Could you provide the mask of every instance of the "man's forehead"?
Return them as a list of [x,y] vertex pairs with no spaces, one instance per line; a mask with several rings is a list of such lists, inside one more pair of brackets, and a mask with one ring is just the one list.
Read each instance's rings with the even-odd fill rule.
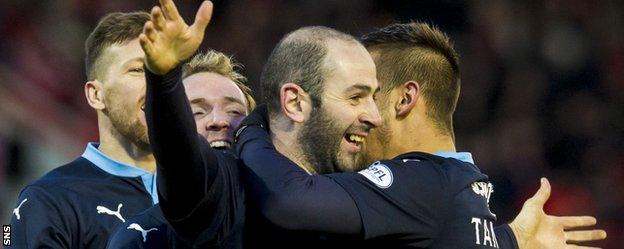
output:
[[126,61],[128,60],[132,60],[136,58],[145,58],[145,53],[141,48],[137,38],[135,39],[119,43],[112,44],[104,48],[101,55],[101,59],[111,61],[115,61],[122,60]]
[[336,68],[327,74],[328,76],[325,81],[325,84],[330,84],[335,86],[331,88],[339,89],[350,92],[353,91],[376,92],[379,88],[377,80],[374,73],[366,72],[370,70],[359,69],[361,70],[355,70],[347,68],[340,69]]
[[228,100],[237,99],[243,103],[245,99],[244,94],[240,88],[230,79],[222,75],[211,72],[199,72],[191,75],[185,78],[183,82],[190,98],[191,95],[198,98],[211,99],[221,99]]

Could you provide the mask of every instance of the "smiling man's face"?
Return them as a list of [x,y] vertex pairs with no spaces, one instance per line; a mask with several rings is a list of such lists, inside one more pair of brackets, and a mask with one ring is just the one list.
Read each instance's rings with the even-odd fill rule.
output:
[[370,130],[381,124],[381,118],[373,97],[378,89],[375,66],[368,52],[360,44],[335,40],[330,40],[327,45],[328,51],[324,63],[328,73],[325,77],[323,93],[321,97],[321,105],[312,112],[298,136],[301,143],[305,158],[313,165],[317,166],[317,173],[321,174],[339,171],[357,171],[361,162],[362,147],[365,143]]
[[187,96],[190,102],[197,128],[198,133],[204,137],[210,143],[211,147],[219,149],[226,149],[231,147],[233,140],[233,135],[234,131],[247,114],[247,105],[245,97],[243,93],[232,80],[219,74],[210,72],[201,72],[188,76],[183,80]]

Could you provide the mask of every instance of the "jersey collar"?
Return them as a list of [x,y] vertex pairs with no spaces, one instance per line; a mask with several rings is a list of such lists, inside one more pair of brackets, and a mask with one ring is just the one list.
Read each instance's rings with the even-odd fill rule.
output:
[[451,158],[456,159],[461,161],[466,162],[473,164],[474,164],[474,161],[472,156],[471,153],[467,152],[459,152],[443,151],[439,151],[435,153],[434,154],[434,155],[447,158]]
[[88,143],[82,157],[88,160],[102,170],[112,175],[123,177],[140,177],[146,189],[152,197],[153,203],[158,203],[158,199],[155,174],[149,172],[140,168],[117,161],[109,157],[100,151],[98,149],[99,143]]

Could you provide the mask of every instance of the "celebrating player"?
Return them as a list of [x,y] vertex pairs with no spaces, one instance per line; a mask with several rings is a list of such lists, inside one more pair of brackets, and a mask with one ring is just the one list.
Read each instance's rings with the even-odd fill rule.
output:
[[86,98],[89,104],[97,113],[100,143],[88,143],[84,153],[74,161],[55,169],[22,190],[19,197],[19,215],[14,216],[11,222],[14,233],[14,244],[21,248],[103,248],[111,231],[130,217],[150,207],[158,201],[154,175],[155,161],[150,149],[143,110],[145,82],[143,71],[143,60],[144,54],[140,47],[138,38],[144,24],[149,18],[149,14],[144,12],[132,13],[113,13],[103,17],[86,41],[86,72],[88,80],[84,87]]
[[[375,240],[365,241],[365,246],[418,246],[433,242],[434,231],[456,235],[456,244],[470,246],[513,245],[513,234],[496,241],[491,224],[494,218],[487,207],[488,189],[487,178],[472,164],[422,153],[403,159],[403,163],[425,161],[425,167],[411,171],[405,167],[400,175],[403,189],[395,188],[383,193],[383,186],[389,189],[392,184],[382,180],[383,170],[368,169],[369,177],[351,178],[343,174],[344,182],[352,181],[353,189],[341,189],[336,183],[341,176],[315,177],[294,166],[284,171],[271,165],[283,165],[285,159],[273,156],[277,161],[264,162],[267,167],[259,169],[257,164],[252,166],[251,178],[261,176],[249,186],[264,217],[281,227],[254,226],[259,216],[249,217],[251,226],[247,236],[259,243],[248,245],[260,247],[312,247],[325,240],[333,246],[340,244],[315,233],[300,234],[283,230],[276,234],[276,229],[287,228],[348,234]],[[361,44],[348,35],[324,27],[310,27],[295,31],[282,40],[267,63],[262,80],[279,98],[278,109],[271,118],[273,137],[279,149],[310,172],[322,173],[356,168],[360,157],[361,144],[369,131],[382,123],[373,99],[377,86],[374,65],[370,56]],[[192,116],[180,82],[178,65],[198,48],[206,21],[200,7],[195,25],[186,26],[170,1],[163,1],[164,14],[157,8],[152,11],[152,22],[146,24],[141,43],[147,55],[148,79],[147,111],[150,137],[159,163],[158,172],[166,182],[160,181],[163,212],[178,234],[191,241],[198,239],[212,242],[214,246],[237,246],[239,241],[237,226],[241,213],[237,205],[235,166],[235,158],[213,152],[192,132]],[[253,148],[255,142],[260,141],[259,149],[246,149],[257,154],[272,149],[264,131],[250,125],[242,134],[265,136],[260,139],[242,136],[242,142]],[[405,178],[422,179],[420,173],[433,173],[438,177],[445,172],[454,181],[433,177],[408,190],[418,191],[393,202],[393,196],[408,193],[404,190],[412,184]],[[363,186],[362,194],[374,201],[368,209],[362,208],[362,202],[350,198],[359,186]],[[459,233],[467,230],[460,218],[470,216],[470,234],[476,235],[478,227],[483,240],[468,240],[469,236]],[[456,217],[451,206],[434,198],[439,196],[444,202],[450,199],[470,209],[457,208],[466,212]],[[389,217],[407,217],[391,226],[389,221],[380,222],[377,228],[371,220],[375,214],[379,220]],[[284,186],[296,186],[287,191],[286,199],[270,198]],[[423,200],[414,200],[423,190],[432,188],[440,193],[432,193]],[[262,201],[266,196],[269,201],[286,205],[267,208]],[[403,210],[400,202],[415,203],[416,210]],[[443,230],[448,219],[461,226]],[[445,184],[460,188],[441,188],[449,192],[442,192],[436,187]],[[315,137],[323,138],[314,149],[310,149]],[[376,178],[382,190],[371,182]],[[280,220],[301,219],[280,224]],[[382,200],[390,203],[381,203],[379,196],[388,197]],[[173,165],[178,166],[179,171],[172,171]],[[455,193],[462,193],[461,197],[455,199]],[[185,196],[174,196],[179,191]],[[433,167],[442,163],[446,167]],[[533,212],[523,212],[524,217]],[[366,230],[371,223],[373,230]],[[424,210],[425,215],[416,213]],[[362,210],[370,213],[362,215]],[[406,233],[396,233],[397,229]]]
[[[345,118],[344,110],[338,110],[333,104],[332,95],[322,97],[316,110],[307,98],[295,99],[271,82],[262,81],[263,85],[280,97],[269,108],[270,121],[263,121],[263,116],[255,112],[244,122],[237,151],[250,170],[248,186],[252,211],[257,209],[268,223],[283,229],[305,231],[320,231],[353,235],[357,238],[367,240],[363,246],[398,248],[512,248],[516,246],[513,240],[517,237],[520,248],[580,248],[566,243],[601,239],[606,236],[602,230],[563,231],[570,228],[596,224],[594,217],[555,217],[544,214],[542,208],[551,190],[545,178],[538,193],[526,203],[520,215],[510,224],[513,234],[505,225],[496,230],[493,225],[497,217],[489,211],[489,199],[493,189],[487,178],[474,164],[470,153],[455,153],[452,118],[459,93],[459,73],[457,57],[445,34],[424,24],[413,24],[392,25],[365,36],[364,42],[376,62],[381,88],[378,101],[385,122],[383,126],[372,131],[369,139],[365,138],[366,133],[357,134],[325,132],[315,132],[315,139],[324,143],[310,144],[300,153],[309,157],[308,161],[325,165],[301,164],[301,157],[282,147],[279,135],[286,122],[324,124],[323,131],[339,125],[335,122]],[[347,173],[313,176],[306,172],[325,172],[332,169],[353,169],[359,160],[357,156],[344,156],[328,147],[337,147],[347,141],[357,153],[366,145],[371,158],[394,158],[375,162],[369,168],[356,173]],[[355,92],[348,98],[336,98],[353,106],[366,104],[370,100],[366,94]],[[277,244],[272,240],[286,233],[278,229],[260,236],[260,247]],[[286,78],[276,81],[282,85],[289,85],[292,80]],[[277,247],[291,247],[297,241],[289,241]],[[280,54],[280,44],[273,53],[272,57]],[[328,70],[327,78],[331,79],[334,71]],[[330,90],[329,79],[325,83],[326,91]],[[270,135],[264,130],[270,122]],[[273,75],[268,65],[265,74]],[[306,149],[318,152],[305,154]],[[313,121],[324,116],[323,122]],[[288,36],[281,43],[288,42]]]
[[[140,37],[141,44],[146,54],[147,80],[146,114],[152,148],[158,163],[158,185],[162,212],[180,237],[190,243],[222,247],[237,247],[241,246],[240,235],[240,226],[244,218],[242,195],[237,169],[239,162],[232,155],[211,149],[202,138],[197,136],[193,123],[192,113],[181,82],[179,64],[194,53],[200,43],[210,16],[211,6],[206,2],[200,7],[194,24],[188,27],[179,15],[172,0],[162,0],[161,8],[155,7],[151,12],[151,21],[146,23],[144,32]],[[343,51],[330,58],[337,65],[342,65],[342,78],[356,77],[359,82],[352,82],[353,86],[348,89],[335,89],[339,91],[365,91],[371,96],[376,87],[374,63],[365,48],[351,36],[326,28],[317,28],[318,36],[336,37],[335,51]],[[359,112],[366,114],[362,119],[367,123],[365,130],[382,122],[372,97],[365,108],[358,107]],[[298,50],[299,54],[289,54],[295,57],[311,57],[318,59],[317,65],[308,65],[310,70],[319,70],[324,57],[323,49],[306,51]],[[323,80],[323,74],[314,75],[304,70],[299,76]],[[306,68],[299,64],[293,64],[291,68]],[[284,72],[289,72],[288,64],[283,64]],[[251,231],[247,235],[252,236],[257,232]]]
[[[140,36],[141,45],[146,54],[147,81],[146,110],[149,138],[157,161],[158,183],[161,210],[168,222],[175,231],[177,241],[189,246],[216,248],[242,248],[242,232],[245,215],[243,188],[241,184],[239,169],[240,163],[229,150],[231,134],[212,145],[221,144],[221,150],[211,147],[204,137],[197,133],[193,114],[201,116],[208,112],[210,105],[204,105],[205,110],[193,113],[182,82],[181,64],[195,53],[201,42],[212,13],[212,2],[204,1],[197,12],[194,23],[190,26],[185,23],[171,0],[160,0],[161,7],[154,7],[151,12],[151,20],[145,24],[144,31]],[[221,91],[209,94],[220,101],[225,113],[232,117],[232,123],[240,122],[247,113],[244,94],[240,91]],[[185,81],[199,80],[194,74]]]
[[[233,132],[245,116],[255,108],[255,102],[251,94],[251,90],[244,84],[245,78],[235,70],[236,64],[228,56],[214,50],[210,50],[204,54],[197,54],[189,62],[184,64],[182,71],[185,92],[190,102],[198,132],[213,148],[228,149],[233,139]],[[168,227],[159,205],[156,205],[140,215],[129,220],[112,235],[107,248],[176,248],[193,247],[192,243],[187,244],[182,240],[178,239]]]

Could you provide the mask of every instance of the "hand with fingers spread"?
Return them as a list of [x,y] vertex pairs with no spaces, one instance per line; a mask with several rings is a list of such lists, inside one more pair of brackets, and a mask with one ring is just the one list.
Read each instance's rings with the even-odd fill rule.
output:
[[180,15],[175,5],[172,0],[160,0],[161,7],[155,6],[151,12],[151,20],[145,23],[143,32],[139,37],[140,43],[146,55],[146,68],[156,74],[163,75],[194,54],[199,47],[203,39],[205,29],[211,19],[213,7],[211,1],[204,1],[201,5],[196,15],[194,23],[189,27]]
[[596,218],[588,216],[554,216],[546,214],[543,210],[544,205],[550,196],[551,188],[547,178],[542,178],[540,188],[534,196],[525,202],[522,209],[519,214],[510,225],[517,239],[520,249],[542,249],[546,248],[559,249],[590,249],[595,247],[580,246],[573,244],[568,244],[568,242],[582,242],[606,239],[606,231],[597,229],[569,231],[567,230],[596,225]]

